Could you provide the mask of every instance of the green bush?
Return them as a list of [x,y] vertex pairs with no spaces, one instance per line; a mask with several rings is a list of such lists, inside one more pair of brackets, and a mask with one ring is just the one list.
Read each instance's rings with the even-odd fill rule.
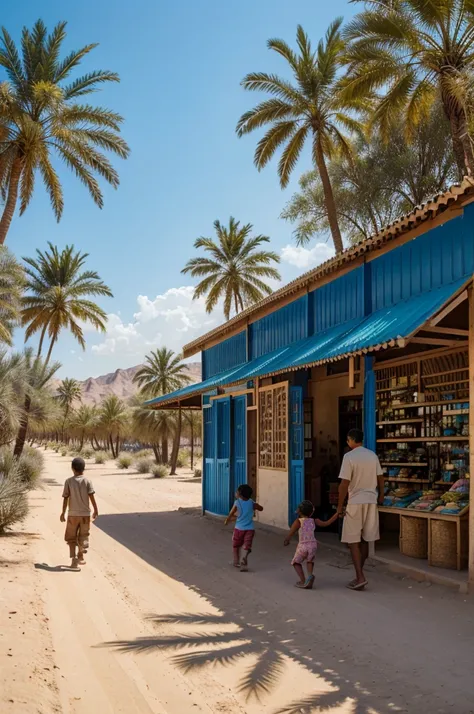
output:
[[151,467],[151,472],[154,478],[165,478],[168,474],[168,470],[166,466],[162,464],[153,464]]
[[105,451],[99,451],[95,453],[95,463],[98,464],[105,464],[108,459],[110,458],[109,454]]
[[42,453],[25,445],[22,455],[17,459],[9,447],[4,447],[0,452],[0,473],[9,478],[20,480],[25,489],[35,489],[39,484],[44,465],[44,459]]
[[137,471],[137,472],[141,474],[145,474],[150,473],[153,463],[151,459],[142,457],[138,459],[134,462],[134,467]]
[[85,459],[89,459],[93,457],[95,452],[94,451],[91,447],[84,447],[81,452],[81,456]]
[[135,453],[135,459],[147,458],[151,458],[154,457],[154,452],[150,449],[143,449]]
[[119,454],[119,455],[116,462],[117,466],[121,469],[127,469],[132,465],[133,461],[132,455],[125,453],[121,454]]
[[21,522],[25,519],[28,513],[28,502],[26,485],[21,481],[18,470],[18,466],[15,464],[8,474],[0,470],[0,534],[4,532],[5,528],[10,527],[16,523]]
[[178,453],[177,463],[176,464],[178,468],[182,468],[188,466],[189,464],[189,454],[187,450],[181,449]]
[[195,470],[194,468],[194,477],[196,478],[200,478],[202,477],[202,473],[201,469],[196,468]]
[[63,447],[60,452],[60,453],[62,457],[66,457],[68,454],[68,449]]

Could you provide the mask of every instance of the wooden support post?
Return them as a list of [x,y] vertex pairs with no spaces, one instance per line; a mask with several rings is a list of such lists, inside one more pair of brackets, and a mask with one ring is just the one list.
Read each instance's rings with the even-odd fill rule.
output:
[[[474,590],[474,489],[472,485],[472,479],[474,474],[474,406],[471,400],[469,414],[469,471],[471,480],[469,510],[469,552],[468,565],[469,571],[468,576],[470,591]],[[474,399],[474,287],[471,285],[468,291],[469,305],[469,347],[468,351],[469,361],[469,390],[470,400]]]
[[354,389],[355,387],[355,361],[353,356],[352,356],[350,357],[349,358],[349,389]]

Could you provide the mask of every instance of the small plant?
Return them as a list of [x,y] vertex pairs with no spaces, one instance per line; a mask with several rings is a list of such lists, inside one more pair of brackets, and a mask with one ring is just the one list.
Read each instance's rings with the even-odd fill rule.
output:
[[188,466],[189,462],[189,455],[187,451],[183,449],[181,449],[178,454],[178,456],[176,464],[178,468],[182,468]]
[[141,474],[145,474],[150,473],[151,468],[153,463],[151,459],[142,457],[136,460],[134,464],[134,468]]
[[25,447],[21,456],[18,458],[14,456],[10,448],[4,447],[0,452],[0,476],[9,479],[18,480],[22,483],[24,490],[30,490],[36,488],[39,483],[43,469],[43,465],[44,461],[42,453],[30,447]]
[[119,469],[127,469],[132,465],[133,461],[133,459],[131,455],[126,453],[119,454],[116,463]]
[[154,478],[165,478],[168,474],[168,470],[166,466],[162,464],[153,464],[151,467],[151,472]]
[[143,449],[135,453],[135,457],[137,460],[143,458],[150,458],[154,456],[153,451],[150,449]]
[[81,454],[84,459],[88,459],[92,458],[94,454],[94,450],[92,448],[88,447],[82,449]]
[[202,473],[201,469],[197,468],[195,469],[194,470],[194,477],[196,478],[200,478],[202,477]]
[[98,464],[105,464],[108,459],[109,459],[109,455],[107,452],[103,451],[99,451],[95,453],[95,463]]
[[66,457],[68,454],[68,449],[63,447],[60,453],[62,457]]
[[0,472],[0,534],[3,534],[6,528],[24,520],[28,513],[28,507],[27,490],[25,484],[21,481],[16,464],[9,474]]

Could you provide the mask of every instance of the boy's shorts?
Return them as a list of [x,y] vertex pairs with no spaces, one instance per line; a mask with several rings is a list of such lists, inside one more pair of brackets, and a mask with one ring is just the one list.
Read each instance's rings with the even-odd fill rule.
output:
[[70,545],[77,545],[84,551],[88,549],[89,545],[90,523],[91,519],[90,516],[68,516],[66,525],[65,536],[65,541]]
[[235,528],[233,533],[233,537],[232,542],[234,548],[239,548],[244,547],[244,550],[251,551],[253,539],[255,534],[255,530],[251,529],[247,530],[242,530]]

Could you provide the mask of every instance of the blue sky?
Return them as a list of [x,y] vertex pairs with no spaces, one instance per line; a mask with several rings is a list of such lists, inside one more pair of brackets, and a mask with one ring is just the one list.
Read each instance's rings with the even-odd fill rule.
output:
[[[66,202],[62,221],[57,225],[40,182],[30,208],[22,218],[15,216],[6,245],[19,256],[30,255],[50,241],[62,247],[69,242],[90,255],[89,263],[111,287],[115,297],[101,302],[110,317],[107,335],[87,334],[88,346],[84,354],[69,336],[62,337],[53,354],[64,365],[60,374],[83,378],[138,364],[148,350],[164,344],[176,349],[222,321],[219,313],[206,317],[201,303],[191,303],[192,281],[179,273],[187,259],[193,255],[193,240],[200,235],[211,235],[215,218],[225,222],[230,215],[253,224],[256,232],[271,236],[273,249],[282,255],[281,273],[284,283],[332,254],[330,246],[313,244],[311,250],[297,251],[292,244],[291,227],[278,216],[296,188],[298,176],[311,165],[308,154],[299,162],[293,182],[285,192],[279,188],[275,161],[259,174],[252,164],[257,135],[238,139],[234,129],[239,116],[259,98],[242,90],[239,82],[248,71],[286,72],[285,62],[265,47],[268,37],[281,37],[294,44],[296,26],[300,22],[316,43],[336,16],[350,17],[358,8],[344,0],[293,0],[200,0],[161,1],[145,0],[84,0],[80,4],[53,0],[24,0],[3,6],[1,22],[17,40],[24,25],[31,26],[40,15],[50,28],[59,20],[68,20],[67,50],[93,42],[101,43],[82,65],[82,70],[109,69],[120,73],[121,83],[92,96],[92,101],[120,112],[125,118],[123,133],[133,152],[127,161],[115,161],[122,180],[117,192],[104,186],[105,205],[101,212],[67,169],[61,170]],[[19,348],[23,341],[19,331],[16,342]]]

